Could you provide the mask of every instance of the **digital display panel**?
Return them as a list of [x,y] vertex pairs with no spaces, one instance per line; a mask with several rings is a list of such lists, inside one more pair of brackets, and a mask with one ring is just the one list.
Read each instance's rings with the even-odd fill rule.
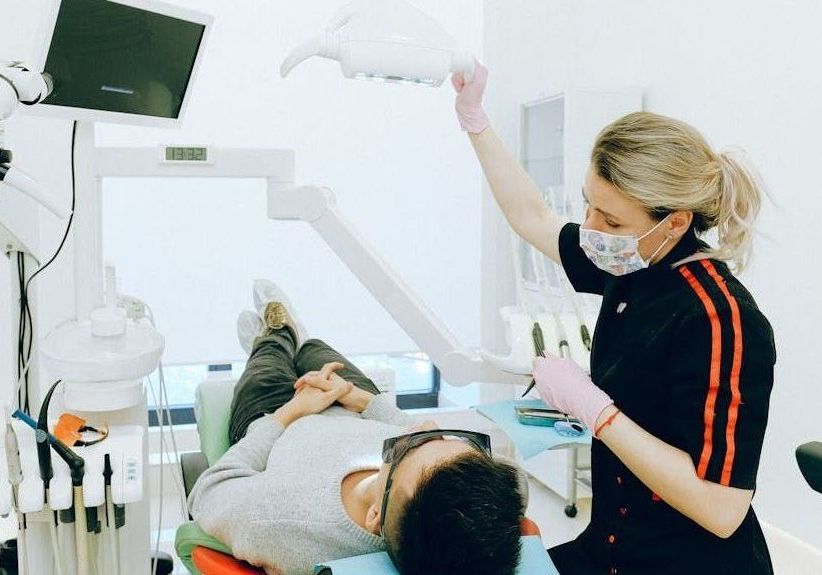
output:
[[64,0],[61,4],[44,70],[54,78],[54,91],[43,103],[52,105],[174,119],[179,117],[205,30],[205,25],[105,0]]

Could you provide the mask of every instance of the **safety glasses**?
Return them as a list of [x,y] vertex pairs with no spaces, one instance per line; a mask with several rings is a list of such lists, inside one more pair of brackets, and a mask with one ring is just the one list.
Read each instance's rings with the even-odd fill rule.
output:
[[432,430],[428,431],[421,431],[387,439],[383,443],[382,460],[386,463],[390,463],[385,490],[382,502],[380,518],[380,532],[384,537],[384,529],[387,506],[392,485],[394,471],[405,456],[413,449],[434,440],[454,440],[463,441],[488,457],[492,457],[490,436],[476,432],[461,430]]
[[[59,418],[54,431],[54,435],[69,447],[74,446],[90,446],[102,442],[108,435],[108,425],[99,430],[91,426],[87,425],[85,420],[79,417],[69,413],[64,413]],[[96,437],[89,439],[86,433],[96,433]]]

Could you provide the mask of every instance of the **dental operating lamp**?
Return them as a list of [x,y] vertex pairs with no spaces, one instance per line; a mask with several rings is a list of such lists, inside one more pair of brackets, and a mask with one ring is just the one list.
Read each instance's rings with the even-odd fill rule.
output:
[[[0,122],[9,118],[20,104],[30,106],[37,104],[51,93],[53,86],[51,78],[48,74],[43,74],[30,71],[18,62],[10,64],[0,64]],[[45,207],[59,218],[66,219],[71,212],[46,193],[36,181],[17,168],[11,165],[12,159],[11,151],[3,148],[3,131],[0,127],[0,182],[27,195]],[[4,186],[0,186],[1,194]]]
[[338,61],[346,78],[413,84],[435,87],[440,86],[450,73],[462,72],[470,76],[474,68],[474,58],[467,52],[459,49],[456,41],[434,18],[403,0],[355,0],[338,11],[324,31],[293,50],[281,66],[280,73],[284,78],[298,65],[309,58],[317,56]]

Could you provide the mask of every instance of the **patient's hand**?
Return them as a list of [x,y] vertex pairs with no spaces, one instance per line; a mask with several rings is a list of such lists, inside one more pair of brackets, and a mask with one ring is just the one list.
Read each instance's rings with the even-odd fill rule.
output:
[[285,427],[302,417],[322,412],[337,401],[343,396],[349,393],[354,386],[348,382],[342,384],[326,390],[319,387],[307,385],[297,391],[296,395],[288,402],[274,412],[273,417]]
[[349,391],[345,393],[337,400],[344,408],[357,413],[362,413],[369,405],[374,395],[353,385],[345,380],[334,372],[344,367],[342,363],[335,362],[324,365],[321,371],[307,373],[297,380],[294,386],[298,392],[308,386],[320,389],[324,391],[332,391],[341,387],[350,386]]

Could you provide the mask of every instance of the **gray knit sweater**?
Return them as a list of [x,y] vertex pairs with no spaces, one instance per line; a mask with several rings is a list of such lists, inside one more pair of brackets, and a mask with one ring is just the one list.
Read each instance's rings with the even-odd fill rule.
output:
[[199,478],[189,498],[190,513],[204,530],[229,546],[236,557],[265,568],[268,574],[311,574],[315,563],[384,550],[382,539],[361,528],[346,514],[341,497],[341,482],[349,473],[369,469],[378,469],[381,464],[381,450],[384,439],[403,433],[412,420],[392,404],[393,397],[382,395],[376,397],[362,414],[356,414],[335,405],[320,414],[301,418],[285,429],[268,415],[253,422],[245,437],[227,451],[219,461]]

